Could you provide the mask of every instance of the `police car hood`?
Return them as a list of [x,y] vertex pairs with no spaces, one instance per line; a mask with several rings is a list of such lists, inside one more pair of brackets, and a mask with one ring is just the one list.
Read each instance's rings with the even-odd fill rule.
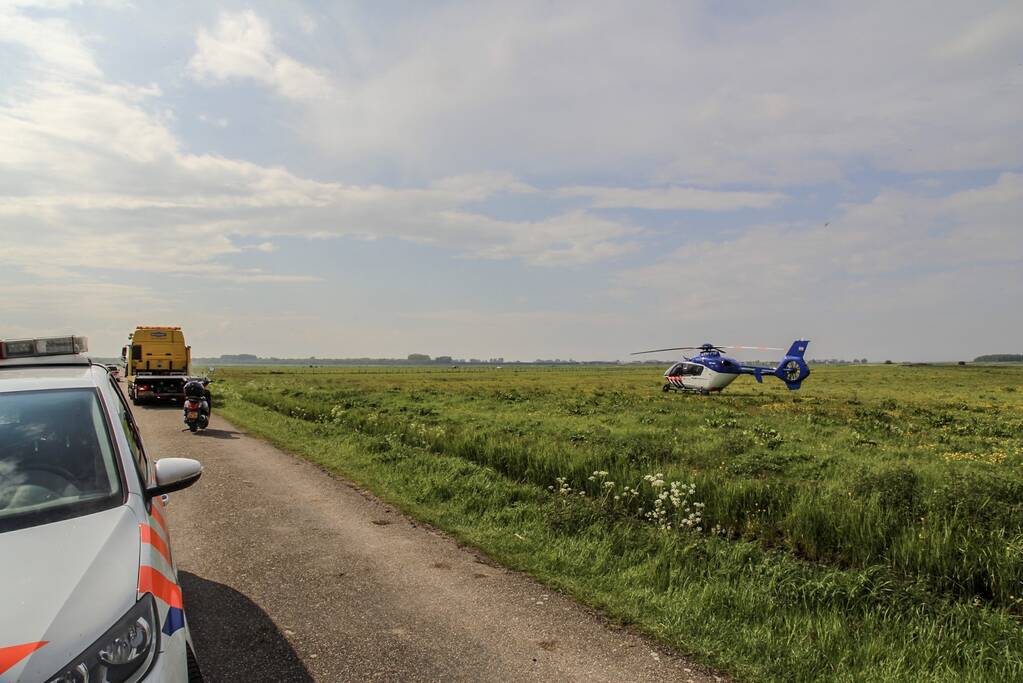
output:
[[108,510],[72,519],[7,532],[0,535],[0,603],[3,615],[0,619],[0,682],[46,680],[96,641],[136,602],[140,546],[139,522],[130,507],[123,505]]

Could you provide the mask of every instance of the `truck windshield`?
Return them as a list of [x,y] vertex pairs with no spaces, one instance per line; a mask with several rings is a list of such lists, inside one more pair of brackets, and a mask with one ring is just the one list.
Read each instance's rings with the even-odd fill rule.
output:
[[96,391],[89,389],[69,389],[0,393],[0,532],[81,516],[117,505],[121,499],[121,487],[110,437]]

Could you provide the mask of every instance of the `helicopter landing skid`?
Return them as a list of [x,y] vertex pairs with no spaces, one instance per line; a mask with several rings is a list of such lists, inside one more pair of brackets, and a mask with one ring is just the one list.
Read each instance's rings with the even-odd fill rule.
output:
[[711,393],[708,389],[696,388],[681,386],[666,382],[662,387],[662,391],[665,393],[672,391],[679,393],[689,394],[710,395]]

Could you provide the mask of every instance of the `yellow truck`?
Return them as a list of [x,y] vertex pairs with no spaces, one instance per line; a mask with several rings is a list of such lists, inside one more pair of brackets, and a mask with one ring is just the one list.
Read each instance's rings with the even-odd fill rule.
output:
[[136,405],[144,401],[167,400],[180,401],[184,399],[183,385],[191,378],[191,349],[186,344],[180,327],[160,326],[138,326],[129,337],[130,342],[122,350],[122,359],[125,364],[125,378],[128,388],[128,395]]

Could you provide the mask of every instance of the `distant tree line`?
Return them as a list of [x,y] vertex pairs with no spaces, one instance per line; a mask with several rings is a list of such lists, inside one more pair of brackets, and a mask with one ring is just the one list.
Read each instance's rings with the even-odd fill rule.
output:
[[[216,365],[294,365],[311,366],[380,365],[384,366],[401,365],[430,365],[439,366],[484,365],[596,365],[622,364],[621,361],[579,361],[572,359],[538,359],[532,362],[522,361],[507,361],[502,357],[492,357],[488,359],[470,358],[455,358],[449,355],[433,357],[427,354],[413,353],[404,358],[372,358],[368,357],[348,358],[319,358],[314,356],[302,358],[261,357],[254,354],[225,354],[215,358],[194,358],[195,364]],[[631,362],[636,365],[642,364],[665,365],[675,361],[645,360]]]
[[[472,358],[456,358],[449,355],[432,356],[421,353],[412,353],[403,358],[372,358],[368,357],[348,358],[319,358],[314,356],[303,358],[260,357],[254,354],[242,353],[238,354],[224,354],[217,358],[196,358],[195,362],[204,364],[303,365],[432,365],[456,366],[463,365],[666,365],[676,363],[678,358],[666,359],[655,359],[649,358],[624,362],[617,360],[580,361],[570,358],[538,358],[533,361],[506,361],[504,357],[492,357],[488,359]],[[834,365],[865,364],[869,362],[867,358],[849,360],[833,358],[827,359],[809,359],[807,363],[817,365]],[[1023,360],[1023,356],[998,355],[980,357],[991,362],[995,359],[1002,360]],[[777,359],[766,361],[742,361],[750,365],[760,365],[774,368],[777,364]]]
[[979,356],[974,359],[974,362],[982,363],[985,362],[1023,362],[1023,354],[989,354]]
[[833,359],[812,359],[808,360],[808,364],[822,364],[835,365],[858,364],[866,364],[869,362],[867,358],[847,360],[843,359]]

